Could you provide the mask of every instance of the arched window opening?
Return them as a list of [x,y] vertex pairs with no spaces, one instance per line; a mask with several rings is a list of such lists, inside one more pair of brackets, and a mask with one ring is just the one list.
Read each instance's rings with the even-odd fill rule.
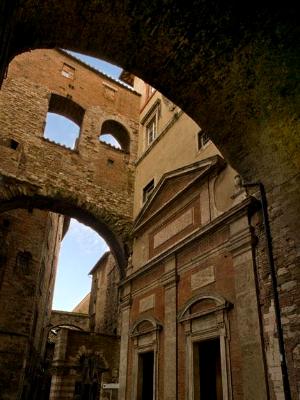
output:
[[[129,134],[125,127],[120,123],[116,121],[112,120],[108,120],[104,122],[102,126],[101,131],[99,138],[101,142],[104,142],[113,145],[114,147],[118,147],[115,143],[119,144],[119,148],[126,152],[129,152],[130,148],[130,139]],[[112,142],[112,139],[114,139],[114,142]]]
[[101,134],[99,138],[101,142],[108,144],[116,148],[121,149],[121,146],[119,142],[110,134]]
[[71,98],[71,96],[67,97],[61,96],[56,94],[52,94],[50,99],[48,112],[55,113],[64,116],[72,121],[80,127],[81,127],[83,120],[85,110],[78,104],[74,102]]
[[44,133],[44,137],[51,141],[71,149],[75,149],[80,133],[80,131],[83,120],[85,110],[78,104],[74,102],[71,98],[62,96],[55,94],[51,94],[51,95]]
[[76,147],[77,140],[79,136],[80,132],[80,127],[71,121],[67,118],[57,114],[48,112],[46,119],[46,123],[44,133],[44,137],[49,140],[55,143],[66,147],[71,149],[75,149]]

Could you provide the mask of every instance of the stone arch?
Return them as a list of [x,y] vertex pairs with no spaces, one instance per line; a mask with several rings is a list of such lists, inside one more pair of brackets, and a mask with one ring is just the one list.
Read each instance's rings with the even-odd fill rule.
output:
[[69,323],[63,324],[64,323],[53,326],[48,327],[48,330],[49,332],[56,329],[63,328],[69,328],[74,329],[79,331],[83,331],[85,330],[81,327],[77,325],[71,324],[67,324]]
[[106,119],[102,124],[100,134],[100,141],[101,139],[101,135],[105,134],[109,134],[113,136],[117,141],[120,145],[122,150],[127,153],[131,152],[130,151],[130,137],[129,130],[125,127],[124,123],[119,121],[116,119],[109,118],[111,119]]
[[74,198],[74,194],[62,191],[58,191],[53,188],[37,187],[36,185],[23,182],[18,182],[8,178],[2,177],[0,184],[0,213],[18,208],[32,210],[36,208],[53,212],[73,217],[95,230],[106,241],[114,256],[118,267],[121,279],[125,276],[128,256],[128,249],[130,246],[130,234],[132,224],[130,218],[119,216],[115,216],[97,202],[92,202],[80,196]]

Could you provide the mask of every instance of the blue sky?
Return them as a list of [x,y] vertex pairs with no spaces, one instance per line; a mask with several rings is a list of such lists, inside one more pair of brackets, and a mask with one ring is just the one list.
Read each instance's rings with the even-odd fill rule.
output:
[[72,218],[68,232],[62,242],[61,249],[59,256],[58,267],[55,286],[53,306],[53,309],[71,311],[90,290],[91,284],[91,277],[87,275],[101,256],[108,248],[105,241],[93,230]]
[[[91,284],[91,277],[87,275],[101,256],[108,248],[105,242],[95,231],[73,219],[72,218],[69,229],[62,243],[58,263],[58,268],[55,286],[53,304],[52,308],[61,310],[70,311],[75,307],[90,290]],[[48,113],[44,135],[51,140],[68,147],[73,148],[79,132],[79,127],[71,121],[59,115]],[[71,53],[86,63],[112,77],[117,80],[122,69],[106,62],[76,53]],[[103,138],[109,143],[118,146],[118,143],[111,137],[103,135]]]

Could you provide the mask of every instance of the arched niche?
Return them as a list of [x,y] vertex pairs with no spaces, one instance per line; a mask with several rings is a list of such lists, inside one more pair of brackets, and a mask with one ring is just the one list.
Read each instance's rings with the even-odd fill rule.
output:
[[124,152],[129,153],[130,151],[130,136],[128,131],[124,126],[124,125],[119,122],[115,120],[110,119],[105,121],[104,121],[101,127],[101,130],[99,138],[101,142],[101,136],[107,135],[111,135],[119,144],[121,148]]

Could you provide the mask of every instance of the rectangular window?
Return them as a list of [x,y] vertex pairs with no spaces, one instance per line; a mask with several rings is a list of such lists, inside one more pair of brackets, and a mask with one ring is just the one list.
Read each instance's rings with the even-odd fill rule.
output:
[[61,72],[62,76],[63,76],[69,79],[74,79],[75,75],[75,68],[65,63],[64,62]]
[[212,339],[194,343],[193,347],[194,381],[194,400],[223,400],[222,380],[221,369],[220,340],[219,337],[214,339]]
[[148,199],[154,188],[154,179],[152,179],[143,189],[143,202],[144,202]]
[[146,126],[147,145],[148,146],[152,143],[157,135],[157,115],[155,114],[154,116]]
[[154,391],[153,387],[154,383],[154,351],[149,351],[151,352],[140,353],[138,357],[138,381],[137,400],[153,400]]
[[198,134],[198,150],[199,150],[205,147],[206,145],[210,140],[210,138],[207,132],[199,131]]

